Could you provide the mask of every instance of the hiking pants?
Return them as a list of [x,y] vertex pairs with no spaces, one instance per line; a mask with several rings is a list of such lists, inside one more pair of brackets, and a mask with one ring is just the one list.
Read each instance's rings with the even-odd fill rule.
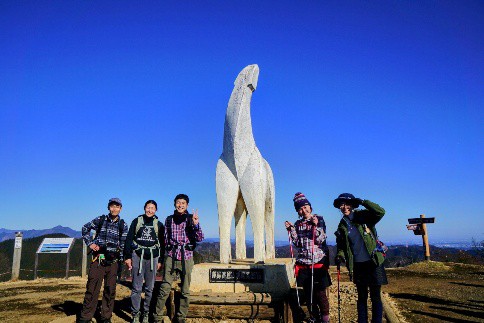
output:
[[[321,269],[315,269],[313,274],[312,273],[311,268],[309,268],[300,269],[297,278],[297,284],[303,287],[305,297],[308,310],[310,314],[313,318],[329,320],[329,300],[326,293],[326,289],[332,284],[327,270]],[[311,276],[314,274],[314,285],[311,286],[312,281]],[[314,292],[311,298],[311,289]]]
[[176,277],[176,272],[179,273],[181,281],[181,288],[180,305],[176,312],[175,316],[178,322],[184,323],[188,312],[190,291],[191,274],[194,264],[193,258],[184,261],[185,263],[185,274],[182,273],[183,269],[181,260],[177,260],[173,261],[172,257],[166,256],[164,261],[163,276],[163,280],[160,287],[160,292],[157,300],[155,312],[155,319],[160,322],[162,319],[164,307],[172,288],[172,284]]
[[372,307],[372,322],[378,323],[382,322],[383,307],[381,297],[381,285],[388,284],[385,270],[383,265],[376,267],[372,260],[364,262],[354,262],[354,282],[356,285],[358,293],[357,307],[358,315],[358,322],[367,322],[368,318],[368,307],[367,303],[368,297],[368,290],[369,288]]
[[370,295],[372,306],[372,321],[370,322],[381,323],[382,321],[383,309],[381,297],[381,286],[377,285],[373,285],[357,284],[358,299],[357,301],[358,323],[368,323],[368,306],[367,302],[368,298],[368,287],[370,291]]
[[[145,293],[145,297],[143,307],[143,312],[148,315],[152,296],[153,289],[155,281],[158,261],[159,257],[153,258],[153,270],[151,270],[151,259],[142,259],[142,268],[140,273],[140,257],[134,251],[132,254],[132,282],[131,305],[131,311],[134,316],[140,312],[141,298],[141,293],[143,289]],[[143,280],[144,282],[144,289],[143,286]]]
[[101,286],[104,279],[104,289],[102,299],[101,318],[105,320],[111,318],[114,306],[116,290],[116,282],[118,265],[117,261],[110,265],[103,266],[99,264],[98,259],[90,264],[88,279],[86,286],[86,291],[80,316],[80,320],[89,320],[93,318],[96,310]]

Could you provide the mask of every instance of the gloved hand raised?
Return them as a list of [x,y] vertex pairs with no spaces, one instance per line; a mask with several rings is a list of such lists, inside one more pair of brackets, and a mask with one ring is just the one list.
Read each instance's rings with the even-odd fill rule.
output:
[[285,221],[285,224],[286,230],[290,231],[292,229],[293,225],[291,222],[287,221]]
[[364,200],[360,198],[357,198],[353,199],[355,206],[355,208],[361,205],[362,205]]

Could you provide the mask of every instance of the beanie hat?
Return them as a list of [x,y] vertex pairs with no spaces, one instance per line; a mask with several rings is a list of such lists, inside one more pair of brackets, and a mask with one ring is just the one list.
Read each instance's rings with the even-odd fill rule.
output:
[[116,198],[113,198],[109,199],[108,206],[108,207],[113,204],[117,204],[122,207],[122,203],[120,199],[115,197]]
[[350,205],[355,208],[359,206],[359,204],[354,195],[349,193],[342,193],[334,200],[333,205],[335,208],[339,208],[343,202]]
[[188,205],[189,203],[189,197],[185,194],[179,194],[175,197],[174,202],[175,205],[177,203],[175,202],[179,199],[184,199],[187,203]]
[[293,198],[295,210],[298,211],[302,206],[307,205],[311,206],[311,204],[307,199],[303,193],[299,192],[297,192]]

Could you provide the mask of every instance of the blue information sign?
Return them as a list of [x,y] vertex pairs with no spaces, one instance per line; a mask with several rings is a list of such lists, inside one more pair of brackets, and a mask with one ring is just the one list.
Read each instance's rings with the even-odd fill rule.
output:
[[68,253],[72,244],[74,240],[74,238],[44,238],[44,239],[39,247],[37,251],[37,253]]

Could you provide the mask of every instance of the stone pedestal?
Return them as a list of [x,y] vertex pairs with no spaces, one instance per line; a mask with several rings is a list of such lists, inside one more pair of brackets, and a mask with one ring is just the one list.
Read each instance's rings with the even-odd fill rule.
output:
[[268,293],[274,298],[284,298],[290,291],[291,287],[295,287],[295,283],[292,260],[287,258],[267,259],[264,264],[254,264],[253,259],[235,260],[228,264],[212,263],[204,263],[195,265],[192,272],[191,286],[190,291],[196,293],[242,293],[246,292],[259,293]]

